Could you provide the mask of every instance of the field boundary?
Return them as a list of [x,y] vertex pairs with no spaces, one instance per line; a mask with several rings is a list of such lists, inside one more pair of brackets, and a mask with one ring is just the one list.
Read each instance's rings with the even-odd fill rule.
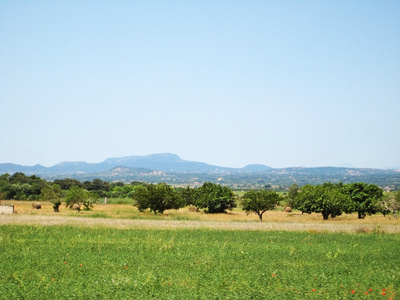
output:
[[199,221],[161,220],[149,220],[137,219],[133,220],[125,219],[95,218],[74,217],[60,216],[34,215],[17,215],[0,215],[0,225],[23,225],[46,226],[55,226],[60,225],[88,227],[104,227],[124,229],[164,229],[168,230],[175,229],[202,229],[225,230],[240,230],[263,231],[295,231],[326,232],[368,233],[400,233],[400,225],[372,224],[349,224],[343,223],[339,224],[325,223],[307,223],[285,222],[263,222],[253,221],[243,222]]

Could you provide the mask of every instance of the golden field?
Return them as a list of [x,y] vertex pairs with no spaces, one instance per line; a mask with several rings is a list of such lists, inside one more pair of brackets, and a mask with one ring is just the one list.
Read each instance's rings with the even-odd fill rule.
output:
[[188,207],[177,210],[169,210],[157,215],[148,211],[140,212],[133,205],[123,204],[96,204],[92,210],[79,212],[71,210],[62,205],[59,213],[54,213],[51,202],[34,202],[41,204],[41,209],[32,209],[32,202],[26,201],[10,201],[2,200],[1,205],[14,205],[14,215],[0,215],[0,224],[19,224],[58,225],[103,226],[126,228],[207,228],[226,230],[275,230],[294,231],[292,230],[323,232],[355,232],[400,233],[400,218],[396,219],[391,215],[385,217],[380,214],[368,216],[364,219],[358,219],[356,214],[338,216],[333,219],[323,220],[321,214],[302,214],[298,212],[287,213],[280,210],[266,212],[263,217],[263,222],[259,222],[256,214],[247,214],[238,208],[225,214],[210,214],[190,211]]

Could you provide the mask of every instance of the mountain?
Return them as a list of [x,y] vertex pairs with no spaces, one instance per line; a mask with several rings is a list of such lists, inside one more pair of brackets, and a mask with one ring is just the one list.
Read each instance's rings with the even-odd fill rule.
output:
[[48,168],[38,164],[34,166],[22,166],[17,164],[7,163],[2,163],[4,164],[0,164],[0,173],[9,173],[11,174],[17,172],[22,172],[30,174],[41,174],[45,173]]
[[241,169],[244,172],[263,172],[269,170],[273,169],[272,168],[268,166],[257,164],[251,164],[246,166]]
[[376,184],[382,187],[400,187],[400,170],[367,169],[338,167],[319,167],[315,168],[297,167],[275,169],[264,165],[256,164],[251,164],[241,168],[229,168],[212,165],[202,162],[183,160],[177,154],[164,153],[141,156],[135,156],[108,158],[101,163],[73,162],[62,162],[50,167],[45,167],[40,165],[30,166],[25,166],[9,163],[0,164],[0,174],[22,172],[28,175],[36,175],[48,180],[72,178],[84,181],[98,178],[108,181],[120,181],[129,182],[134,181],[155,182],[165,182],[169,184],[184,186],[189,185],[197,186],[203,182],[216,182],[239,189],[262,188],[266,186],[289,186],[294,183],[301,185],[308,184],[320,184],[325,182],[340,183],[363,182]]
[[248,172],[260,171],[270,169],[270,167],[259,165],[250,165],[243,168],[229,168],[212,165],[201,162],[190,161],[181,159],[177,154],[164,153],[162,154],[154,154],[143,156],[131,156],[125,157],[109,158],[100,163],[89,163],[80,161],[76,162],[62,162],[56,165],[50,167],[46,167],[39,165],[29,167],[15,164],[0,164],[0,173],[8,173],[23,172],[29,174],[43,175],[44,174],[71,174],[94,173],[104,172],[117,167],[136,168],[143,168],[158,171],[185,173],[205,173]]
[[133,156],[118,158],[109,158],[105,160],[102,164],[108,166],[108,167],[119,166],[139,168],[146,168],[160,171],[179,172],[198,173],[196,172],[206,173],[224,171],[230,170],[230,168],[225,168],[207,164],[202,162],[197,162],[184,160],[175,154],[165,153],[163,154],[155,154],[144,156]]

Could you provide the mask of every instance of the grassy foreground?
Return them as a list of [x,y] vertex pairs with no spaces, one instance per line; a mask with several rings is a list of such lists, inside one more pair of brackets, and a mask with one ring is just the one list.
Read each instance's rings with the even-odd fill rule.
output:
[[392,299],[400,298],[400,234],[365,234],[290,232],[195,230],[184,229],[174,230],[129,230],[106,228],[87,228],[67,226],[24,226],[8,225],[0,227],[0,299],[147,299],[151,298],[164,299],[343,299],[351,298]]

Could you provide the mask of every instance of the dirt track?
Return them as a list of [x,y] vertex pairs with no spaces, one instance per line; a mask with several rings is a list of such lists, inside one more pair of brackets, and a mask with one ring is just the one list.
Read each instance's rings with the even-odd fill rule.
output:
[[227,222],[205,221],[184,221],[162,220],[137,220],[121,219],[99,218],[90,218],[40,215],[0,215],[0,225],[29,225],[50,226],[63,225],[93,227],[105,227],[125,229],[204,229],[227,230],[249,230],[272,231],[305,231],[328,232],[369,232],[400,233],[400,225],[384,225],[362,224],[350,224],[342,223],[338,224],[305,223],[277,222]]

